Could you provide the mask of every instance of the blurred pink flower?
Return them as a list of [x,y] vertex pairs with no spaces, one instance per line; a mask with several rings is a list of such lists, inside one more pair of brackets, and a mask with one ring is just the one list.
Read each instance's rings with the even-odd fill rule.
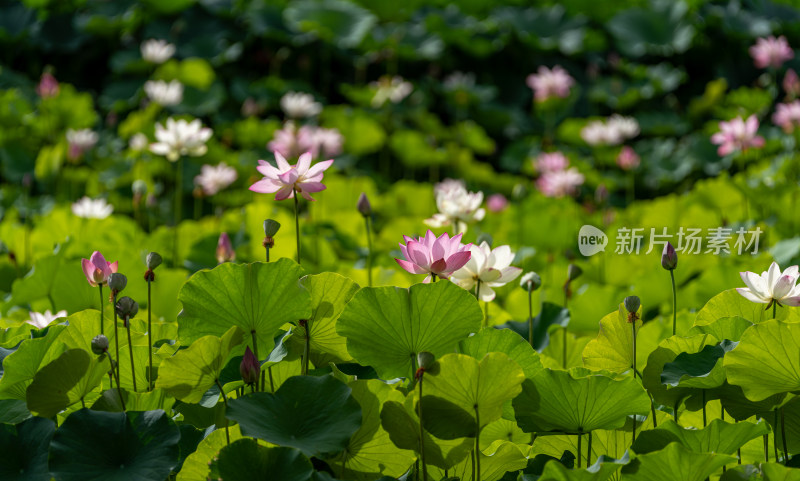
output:
[[756,68],[764,68],[771,67],[778,68],[786,61],[794,57],[794,53],[788,44],[787,39],[783,36],[778,37],[777,39],[773,36],[768,36],[770,37],[757,39],[756,44],[749,48],[749,52],[754,61]]
[[341,153],[344,139],[337,129],[329,129],[306,125],[297,129],[293,122],[287,122],[282,129],[276,131],[273,140],[268,143],[268,147],[271,151],[280,153],[285,158],[295,158],[306,152],[310,152],[313,158],[337,156]]
[[450,238],[446,232],[437,238],[432,231],[428,230],[425,236],[415,239],[403,235],[406,245],[400,244],[401,251],[405,259],[395,259],[402,268],[413,274],[428,274],[423,282],[428,283],[431,279],[431,275],[435,275],[441,278],[448,278],[452,273],[465,265],[471,257],[470,248],[472,244],[461,245],[462,233]]
[[194,183],[201,188],[204,194],[208,196],[214,195],[223,189],[227,187],[237,179],[238,175],[235,169],[223,162],[215,166],[209,165],[203,165],[201,169],[201,174],[195,177]]
[[800,95],[800,79],[797,74],[793,69],[788,69],[784,77],[782,84],[783,89],[790,98],[794,98]]
[[118,271],[118,262],[111,263],[106,261],[102,254],[98,251],[94,251],[90,258],[91,259],[82,259],[81,263],[83,271],[90,285],[94,287],[106,284],[110,275]]
[[506,209],[508,205],[508,201],[506,197],[501,194],[493,194],[488,197],[487,202],[487,206],[490,211],[495,212],[500,212]]
[[470,192],[466,189],[466,185],[462,180],[447,179],[434,185],[434,191],[436,203],[439,212],[424,221],[429,226],[437,228],[455,225],[458,232],[465,232],[470,224],[482,220],[485,215],[485,211],[481,206],[484,196],[482,192]]
[[38,85],[36,89],[37,94],[42,98],[48,98],[57,96],[60,90],[59,84],[55,77],[48,72],[44,72],[42,76]]
[[548,197],[562,197],[568,195],[573,195],[577,192],[577,188],[584,183],[584,176],[574,167],[566,170],[549,172],[543,174],[537,179],[536,184],[541,193]]
[[627,171],[634,169],[640,165],[640,158],[633,148],[629,146],[623,146],[616,160],[617,165],[622,169]]
[[527,77],[526,82],[529,87],[534,90],[534,96],[535,100],[541,102],[553,97],[557,97],[564,98],[569,96],[570,90],[576,81],[561,67],[557,65],[550,69],[541,65],[538,69],[537,74],[531,74]]
[[796,126],[800,126],[800,100],[796,100],[790,103],[781,103],[777,105],[776,110],[772,117],[773,123],[779,126],[787,133],[791,133]]
[[68,144],[68,158],[72,160],[76,160],[82,157],[83,154],[95,146],[99,139],[98,134],[90,129],[81,129],[79,130],[67,129],[66,133],[66,137]]
[[539,154],[534,163],[535,170],[539,173],[544,174],[544,173],[562,171],[569,165],[569,161],[563,153],[559,151],[553,152],[544,152]]
[[711,142],[720,146],[717,153],[721,156],[727,155],[737,150],[745,150],[750,147],[761,148],[765,142],[763,137],[757,135],[759,124],[758,120],[755,115],[750,115],[745,122],[740,116],[727,122],[723,121],[719,122],[720,131],[712,135]]
[[218,244],[216,250],[216,258],[219,264],[235,260],[236,255],[230,239],[227,232],[222,232],[218,240]]
[[325,185],[321,183],[324,171],[332,165],[333,159],[318,163],[311,168],[312,155],[309,151],[300,156],[295,166],[290,165],[279,152],[274,152],[278,168],[274,167],[264,160],[260,160],[257,169],[265,177],[249,187],[251,191],[262,193],[276,193],[275,200],[283,200],[293,198],[295,191],[310,201],[314,200],[310,194],[327,189]]

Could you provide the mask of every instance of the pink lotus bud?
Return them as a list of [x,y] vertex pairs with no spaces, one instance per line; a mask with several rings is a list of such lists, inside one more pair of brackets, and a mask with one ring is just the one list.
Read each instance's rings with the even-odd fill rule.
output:
[[508,201],[506,197],[501,194],[494,194],[489,196],[487,200],[487,206],[490,211],[495,212],[500,212],[506,209],[508,205]]
[[244,382],[249,385],[257,383],[260,375],[260,365],[258,360],[248,345],[240,365],[240,373]]
[[673,270],[677,267],[678,259],[677,254],[674,248],[670,242],[667,242],[662,252],[661,263],[663,268],[667,270]]
[[44,72],[42,76],[38,85],[36,89],[38,95],[42,98],[49,98],[57,96],[59,93],[60,88],[58,82],[53,75],[48,72]]
[[793,69],[788,69],[784,77],[782,85],[784,90],[789,98],[794,98],[800,95],[800,79],[797,74]]
[[230,239],[227,233],[225,231],[220,235],[216,251],[216,256],[218,263],[229,262],[235,260],[236,255],[234,250]]
[[640,165],[640,157],[636,153],[632,147],[628,146],[623,146],[616,160],[617,165],[622,169],[627,171],[634,169]]
[[372,208],[368,198],[365,193],[362,192],[357,202],[357,208],[359,212],[362,216],[367,217],[371,216],[372,212]]

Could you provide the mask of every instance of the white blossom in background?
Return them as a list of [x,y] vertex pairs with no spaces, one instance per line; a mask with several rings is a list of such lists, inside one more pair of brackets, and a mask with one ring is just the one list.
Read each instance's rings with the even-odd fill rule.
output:
[[493,249],[484,241],[479,246],[471,245],[470,249],[471,257],[463,267],[452,274],[450,280],[466,290],[474,292],[476,285],[480,282],[478,298],[486,302],[492,301],[496,295],[492,287],[499,287],[514,280],[522,273],[522,269],[510,266],[515,256],[507,244]]
[[150,151],[158,155],[164,155],[169,161],[176,162],[182,155],[197,156],[203,156],[207,151],[206,143],[210,138],[213,132],[210,128],[203,127],[199,119],[188,122],[183,119],[176,120],[168,118],[165,126],[156,123],[155,134],[157,142],[150,145]]
[[595,120],[588,123],[581,131],[581,138],[591,146],[606,145],[612,146],[618,145],[629,139],[636,137],[640,131],[639,125],[635,118],[615,114],[604,121]]
[[315,101],[313,95],[306,93],[290,91],[283,96],[280,101],[281,108],[288,117],[295,119],[299,119],[317,116],[322,110],[322,104]]
[[104,198],[93,199],[85,196],[78,201],[72,204],[71,208],[74,215],[83,218],[103,219],[108,217],[114,210],[113,206],[107,203]]
[[443,82],[443,87],[447,90],[467,90],[473,88],[476,83],[476,79],[474,73],[464,73],[460,71],[456,71],[446,77]]
[[561,197],[576,194],[578,187],[584,183],[584,176],[574,167],[565,170],[548,172],[543,174],[537,179],[536,184],[541,193],[548,197]]
[[129,149],[136,151],[142,151],[147,149],[149,145],[149,141],[146,135],[142,133],[135,133],[129,141]]
[[455,225],[457,232],[466,232],[468,224],[483,220],[486,211],[481,206],[484,196],[482,192],[468,192],[463,181],[448,179],[434,185],[434,192],[438,213],[424,221],[428,226],[437,228]]
[[338,156],[342,151],[344,138],[337,129],[305,126],[300,129],[299,136],[306,135],[306,129],[308,129],[308,135],[310,135],[311,151],[314,158],[323,158]]
[[68,157],[73,160],[80,158],[84,153],[95,146],[99,139],[99,135],[90,129],[81,129],[79,130],[67,129],[66,133],[66,137],[68,144]]
[[63,310],[59,311],[54,314],[49,310],[46,310],[44,313],[40,313],[32,311],[31,310],[29,314],[31,319],[24,321],[40,329],[46,327],[56,319],[66,317],[68,316],[67,310]]
[[162,39],[151,39],[141,43],[140,48],[142,58],[148,62],[156,64],[160,64],[170,59],[175,54],[175,46]]
[[238,175],[235,169],[222,162],[216,166],[208,165],[203,165],[201,169],[201,174],[195,177],[194,184],[201,188],[203,192],[206,196],[214,195],[227,187],[237,179]]
[[388,101],[394,103],[398,103],[412,93],[413,89],[413,85],[399,76],[390,77],[385,75],[378,81],[369,83],[375,89],[375,93],[372,99],[372,106],[376,108],[382,106]]
[[145,93],[150,101],[157,103],[163,106],[171,106],[180,104],[183,99],[183,95],[184,87],[178,80],[174,80],[167,82],[159,80],[147,81],[144,86]]
[[536,74],[530,74],[526,80],[527,85],[534,91],[534,97],[537,102],[542,102],[555,97],[564,98],[569,96],[571,88],[575,82],[573,78],[561,66],[557,65],[550,69],[544,66],[540,66]]

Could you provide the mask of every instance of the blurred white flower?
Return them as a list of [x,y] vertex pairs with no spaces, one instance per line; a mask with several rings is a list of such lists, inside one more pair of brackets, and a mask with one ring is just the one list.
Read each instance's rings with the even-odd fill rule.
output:
[[67,129],[66,134],[66,138],[68,142],[68,157],[73,160],[80,158],[84,153],[96,145],[99,139],[99,135],[90,129],[81,129],[79,130]]
[[479,246],[471,245],[470,249],[471,257],[463,267],[452,274],[450,280],[466,290],[474,291],[476,284],[480,282],[478,298],[486,302],[492,301],[496,295],[492,287],[499,287],[517,278],[521,274],[522,269],[510,266],[515,256],[507,244],[493,249],[484,241]]
[[280,103],[281,108],[288,117],[298,119],[317,116],[322,110],[322,104],[316,102],[311,94],[291,91],[287,93],[281,98]]
[[560,197],[577,194],[577,188],[584,183],[584,176],[574,167],[565,170],[546,172],[537,179],[536,184],[540,191],[547,197]]
[[160,80],[154,81],[147,81],[144,86],[145,92],[150,101],[157,103],[163,106],[171,106],[180,104],[183,98],[183,94],[184,86],[177,80],[173,80],[168,83]]
[[588,123],[581,131],[581,138],[591,146],[604,145],[618,145],[628,139],[636,137],[640,131],[638,122],[633,118],[614,114],[604,122],[595,120]]
[[158,155],[164,155],[171,162],[177,161],[181,155],[200,156],[205,154],[207,150],[206,143],[214,132],[209,128],[203,127],[199,119],[188,122],[183,119],[176,120],[168,118],[165,127],[160,124],[156,124],[155,131],[157,142],[150,145],[150,151]]
[[208,196],[214,195],[234,182],[238,176],[237,171],[223,162],[215,166],[209,165],[203,165],[201,169],[201,174],[195,177],[194,183],[202,189],[204,194]]
[[482,192],[468,192],[463,181],[448,179],[434,185],[434,193],[439,213],[424,221],[427,225],[436,228],[455,225],[457,232],[466,232],[468,224],[482,220],[485,215],[485,211],[481,206],[484,196]]
[[107,203],[105,199],[101,198],[94,200],[85,196],[78,201],[72,204],[71,208],[74,215],[83,218],[103,219],[109,216],[114,210],[113,206]]
[[129,149],[136,151],[141,151],[147,149],[149,142],[147,136],[142,133],[135,133],[129,141]]
[[175,46],[162,39],[151,39],[142,43],[140,47],[141,54],[143,59],[151,63],[160,64],[171,58],[175,52]]
[[550,69],[544,66],[539,67],[537,74],[530,74],[526,80],[528,86],[534,90],[534,97],[536,101],[541,102],[554,97],[564,98],[569,96],[571,88],[575,82],[573,78],[561,66],[557,65]]
[[413,92],[413,85],[399,76],[390,77],[385,76],[378,81],[369,83],[376,90],[371,102],[373,107],[380,107],[388,101],[394,103],[398,103]]
[[476,81],[474,73],[464,73],[460,71],[456,71],[446,77],[443,82],[443,87],[447,90],[468,90],[475,86]]
[[46,327],[56,319],[69,316],[66,310],[57,311],[54,315],[50,310],[46,310],[44,313],[40,313],[32,311],[30,311],[30,319],[24,322],[31,324],[39,329]]

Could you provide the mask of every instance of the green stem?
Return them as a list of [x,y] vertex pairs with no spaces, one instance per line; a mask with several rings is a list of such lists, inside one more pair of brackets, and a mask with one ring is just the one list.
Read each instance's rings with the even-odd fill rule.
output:
[[480,422],[479,411],[477,405],[475,407],[476,427],[475,448],[476,470],[476,474],[473,479],[476,481],[480,481],[481,473],[480,462],[480,458],[481,452],[479,446],[479,440],[481,425],[480,427]]
[[372,254],[373,250],[372,241],[371,228],[371,224],[369,216],[365,216],[365,227],[368,247],[366,263],[367,268],[368,286],[373,287],[372,272]]
[[779,416],[778,409],[774,408],[774,412],[773,427],[774,425],[773,434],[773,446],[774,450],[775,462],[779,462],[778,445],[777,434],[778,428]]
[[580,469],[581,467],[581,457],[582,459],[581,450],[582,435],[579,431],[578,435],[577,444],[577,457],[576,455],[577,461],[577,468]]
[[776,303],[773,299],[773,319],[776,319],[777,301]]
[[310,321],[306,321],[304,326],[305,334],[305,341],[303,359],[303,366],[302,375],[308,375],[309,364],[310,348]]
[[[226,411],[227,413],[228,406],[228,402],[226,394],[225,395],[223,387],[220,383],[218,379],[215,379],[215,382],[219,389],[221,394]],[[227,418],[226,417],[225,422],[226,440],[228,445],[230,444],[229,425]]]
[[702,389],[701,395],[702,399],[702,409],[703,423],[704,429],[707,425],[707,421],[706,400],[706,390]]
[[100,328],[101,334],[104,334],[104,299],[102,289],[102,284],[98,284],[100,294],[100,298],[101,302],[100,305],[101,309]]
[[48,293],[47,296],[53,312],[57,312],[56,306],[51,293]]
[[432,283],[437,281],[437,275],[433,273],[431,273],[431,281]]
[[769,454],[768,445],[769,443],[768,438],[768,434],[764,434],[763,436],[764,450],[765,462],[769,462]]
[[148,382],[148,391],[152,391],[153,387],[153,364],[152,353],[153,349],[152,338],[151,305],[151,281],[149,280],[147,281],[148,291],[148,299],[147,303],[148,313],[148,353],[149,359]]
[[631,323],[632,327],[632,362],[633,376],[635,380],[637,370],[636,369],[636,321],[635,317]]
[[114,363],[109,353],[106,351],[108,357],[111,370],[114,375],[117,385],[117,389],[119,398],[123,411],[126,411],[124,400],[122,394],[120,382],[119,377],[117,370],[114,365]]
[[266,262],[270,262],[270,249],[269,247],[265,247],[266,255]]
[[676,335],[677,313],[676,287],[674,275],[674,270],[671,269],[670,272],[672,285],[673,299],[673,323],[672,336]]
[[485,301],[484,304],[484,320],[482,328],[483,327],[488,327],[489,317],[489,303]]
[[116,308],[116,293],[112,292],[112,304],[114,312],[114,328],[115,346],[117,363],[116,370],[117,376],[119,376],[119,359],[120,361],[119,352],[119,348],[118,323],[118,318]]
[[133,352],[132,341],[130,331],[130,320],[127,316],[124,320],[128,338],[129,351],[130,355],[131,365],[131,369],[133,388],[134,393],[137,391],[135,375],[135,369]]
[[562,368],[565,369],[567,368],[567,328],[565,325],[562,329],[563,338],[562,341]]
[[422,409],[423,389],[423,382],[424,372],[420,375],[418,385],[419,389],[418,412],[420,431],[419,429],[420,441],[420,450],[421,466],[421,470],[423,474],[423,480],[427,481],[427,475],[425,455],[424,442],[424,431],[422,419],[423,419]]
[[651,406],[651,410],[653,425],[654,430],[657,426],[656,413],[654,401],[652,397],[653,396],[648,393],[649,398],[650,396]]
[[[253,347],[253,352],[258,362],[260,362],[260,358],[258,354],[257,343],[257,337],[255,329],[251,330],[251,334]],[[264,387],[262,381],[261,385],[261,389],[259,390],[263,391]],[[263,378],[263,370],[262,372],[262,380]],[[258,384],[258,380],[257,379],[256,384]]]
[[297,261],[299,265],[301,262],[301,250],[300,239],[299,216],[299,202],[297,197],[297,193],[296,189],[293,189],[294,207],[295,216],[296,232],[297,254]]
[[183,173],[182,164],[183,160],[180,156],[176,163],[176,165],[174,211],[174,223],[173,252],[172,264],[175,268],[178,264],[178,245],[179,241],[178,226],[181,220],[182,208],[182,182]]
[[530,288],[528,291],[528,307],[529,311],[528,326],[529,330],[528,337],[529,344],[533,347],[533,327],[532,304],[532,292],[533,292]]
[[592,443],[592,433],[590,430],[588,434],[587,459],[587,467],[591,466]]
[[272,366],[269,366],[267,370],[268,372],[270,383],[271,392],[275,392],[273,377],[271,369]]
[[780,426],[782,439],[782,443],[784,455],[784,466],[788,463],[789,458],[789,454],[787,446],[787,442],[785,424],[784,408],[782,406],[780,409]]

